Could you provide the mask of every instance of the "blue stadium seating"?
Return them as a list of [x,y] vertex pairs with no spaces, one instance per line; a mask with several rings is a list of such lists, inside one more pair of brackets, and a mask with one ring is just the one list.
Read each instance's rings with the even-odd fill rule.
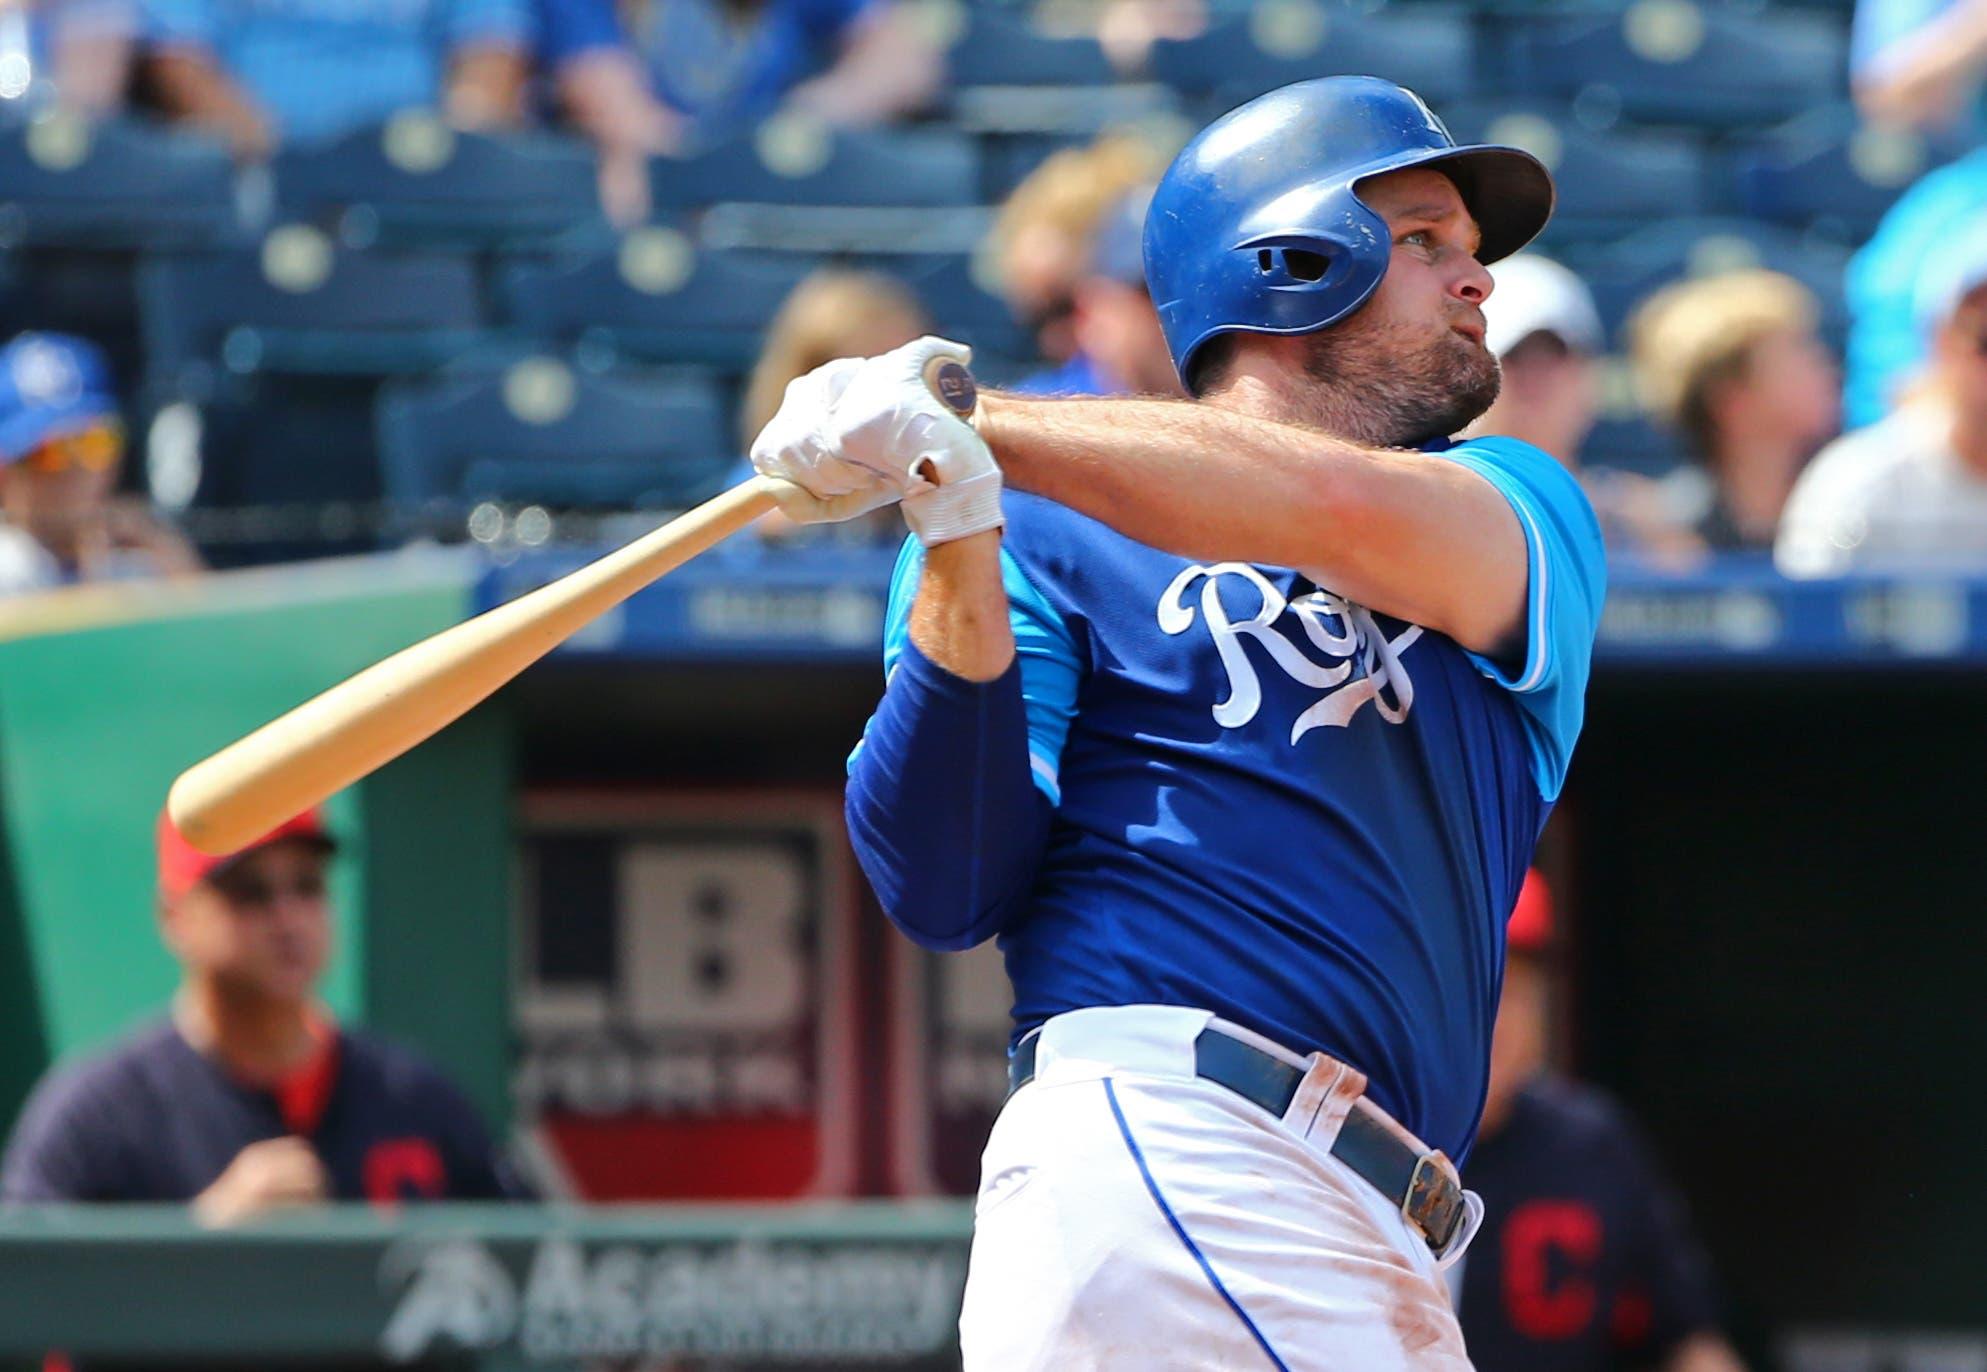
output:
[[[1063,36],[1044,34],[1024,17],[983,4],[960,6],[947,51],[948,75],[952,86],[1001,85],[1097,85],[1113,83],[1117,76],[1095,37]],[[950,9],[935,11],[943,15],[955,14]]]
[[130,121],[91,125],[73,116],[51,113],[35,120],[0,127],[0,241],[71,248],[167,247],[208,244],[227,240],[237,228],[234,165],[225,148],[204,139]]
[[627,357],[663,362],[698,362],[734,368],[750,366],[766,323],[813,264],[810,260],[701,250],[675,228],[652,225],[601,249],[570,258],[517,260],[500,268],[497,291],[506,322],[539,337],[577,343],[602,344]]
[[900,276],[917,295],[942,334],[976,348],[976,367],[998,366],[1001,360],[1024,361],[1035,356],[1034,341],[1014,319],[1005,301],[979,280],[971,254],[916,254],[875,261],[872,265]]
[[1698,144],[1688,136],[1654,130],[1589,130],[1564,113],[1564,107],[1543,101],[1501,101],[1458,106],[1443,111],[1445,121],[1459,140],[1513,143],[1540,157],[1553,173],[1559,196],[1548,242],[1609,236],[1653,219],[1704,213],[1709,177]]
[[658,157],[651,164],[652,197],[658,209],[689,209],[722,201],[784,205],[941,207],[976,204],[979,183],[976,151],[970,139],[953,131],[937,129],[876,129],[836,130],[799,117],[775,117],[750,135],[687,158]]
[[1639,0],[1612,12],[1508,18],[1503,29],[1499,85],[1534,96],[1576,97],[1613,106],[1634,119],[1722,128],[1735,124],[1776,122],[1843,95],[1847,42],[1840,22],[1824,15],[1770,11],[1750,15],[1722,5],[1700,5],[1691,0]]
[[361,552],[380,547],[388,532],[378,520],[379,478],[372,426],[373,381],[341,377],[263,374],[241,380],[226,396],[199,406],[199,484],[191,504],[203,554],[214,567],[230,567]]
[[284,149],[273,163],[277,211],[286,218],[339,219],[341,235],[349,241],[410,245],[447,244],[482,247],[548,238],[599,218],[594,156],[583,142],[541,134],[499,135],[452,130],[426,113],[402,114],[379,128],[357,131],[328,145]]
[[1822,305],[1824,334],[1838,342],[1847,322],[1842,295],[1842,277],[1850,251],[1845,247],[1752,219],[1677,219],[1653,224],[1592,252],[1567,258],[1589,284],[1609,333],[1616,336],[1637,304],[1658,288],[1686,277],[1745,267],[1762,266],[1787,274],[1814,290]]
[[226,376],[270,372],[364,377],[423,370],[453,359],[484,340],[477,278],[472,263],[455,256],[354,251],[339,248],[321,230],[288,224],[273,231],[256,247],[175,254],[147,259],[140,265],[138,290],[150,381],[156,388],[195,399],[206,399]]
[[1667,471],[1687,459],[1679,438],[1638,413],[1622,413],[1600,417],[1582,448],[1582,463],[1654,475]]
[[1897,197],[1923,173],[1960,152],[1951,139],[1930,139],[1909,131],[1880,129],[1863,123],[1852,106],[1844,103],[1815,111],[1737,145],[1730,154],[1730,173],[1741,209],[1748,213],[1785,224],[1816,227],[1856,241],[1866,238]]
[[380,393],[376,426],[386,495],[403,513],[445,516],[484,498],[573,508],[682,506],[715,493],[737,462],[726,413],[715,385],[680,377],[663,380],[625,372],[591,376],[551,357],[532,357],[502,370],[391,384]]
[[1212,96],[1214,103],[1226,107],[1288,82],[1333,74],[1360,73],[1387,77],[1438,103],[1468,95],[1475,89],[1477,66],[1472,24],[1468,13],[1438,5],[1421,5],[1371,13],[1342,4],[1322,4],[1309,0],[1267,0],[1246,14],[1214,22],[1201,37],[1156,42],[1150,61],[1156,78],[1183,90]]

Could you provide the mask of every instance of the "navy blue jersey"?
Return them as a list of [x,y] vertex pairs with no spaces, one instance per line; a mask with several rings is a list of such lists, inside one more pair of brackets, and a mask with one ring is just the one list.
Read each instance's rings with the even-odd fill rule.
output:
[[1467,1179],[1485,1201],[1486,1219],[1464,1259],[1459,1316],[1472,1360],[1479,1372],[1600,1372],[1627,1364],[1660,1365],[1683,1338],[1716,1328],[1716,1311],[1707,1261],[1689,1233],[1683,1204],[1656,1166],[1645,1144],[1612,1101],[1592,1088],[1547,1078],[1521,1092],[1504,1127],[1480,1141]]
[[[22,1114],[0,1168],[0,1202],[189,1202],[213,1183],[247,1144],[291,1134],[276,1094],[243,1084],[193,1048],[167,1020],[144,1028],[99,1055],[49,1074],[36,1088]],[[329,1174],[333,1198],[342,1200],[496,1199],[519,1193],[472,1106],[449,1081],[406,1050],[364,1034],[340,1029],[336,1039],[336,1071],[314,1127],[304,1134]]]
[[[1207,566],[1157,550],[1043,497],[1009,492],[1004,557],[1036,783],[1055,810],[1024,912],[1000,930],[1020,1034],[1063,1010],[1151,1002],[1207,1008],[1299,1051],[1322,1050],[1366,1072],[1374,1099],[1424,1138],[1461,1159],[1480,1115],[1503,962],[1503,928],[1577,736],[1604,577],[1600,532],[1577,482],[1549,456],[1512,440],[1488,438],[1430,455],[1477,470],[1508,499],[1526,533],[1530,586],[1523,641],[1506,664],[1469,653],[1444,636],[1349,603],[1290,569],[1229,563]],[[886,670],[902,656],[922,558],[913,542],[898,565],[886,638]]]

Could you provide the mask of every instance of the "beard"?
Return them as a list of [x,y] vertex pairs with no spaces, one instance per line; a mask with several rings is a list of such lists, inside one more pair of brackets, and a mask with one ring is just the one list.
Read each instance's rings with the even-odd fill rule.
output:
[[1485,412],[1498,396],[1502,380],[1497,358],[1486,348],[1444,326],[1438,335],[1426,336],[1402,326],[1374,324],[1363,310],[1336,326],[1310,336],[1304,370],[1320,387],[1305,399],[1315,412],[1298,420],[1372,446],[1407,448],[1454,434]]

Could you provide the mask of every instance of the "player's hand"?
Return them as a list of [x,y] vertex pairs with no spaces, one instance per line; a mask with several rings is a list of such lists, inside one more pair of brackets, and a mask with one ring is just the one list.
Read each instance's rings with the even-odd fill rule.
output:
[[872,472],[880,482],[902,491],[905,517],[922,542],[930,546],[1003,526],[1001,473],[986,443],[968,422],[932,393],[925,374],[934,361],[970,362],[969,347],[928,335],[864,363],[846,378],[819,434],[825,449],[850,466]]
[[250,1143],[238,1153],[221,1175],[192,1202],[195,1216],[203,1225],[225,1226],[278,1207],[314,1205],[328,1200],[330,1192],[329,1178],[320,1159],[305,1140],[294,1135]]
[[860,358],[834,360],[790,382],[777,412],[753,442],[750,455],[754,470],[776,480],[781,512],[799,524],[834,522],[853,518],[902,497],[902,485],[890,483],[870,469],[847,462],[832,448],[828,433],[829,417],[852,377],[866,364]]

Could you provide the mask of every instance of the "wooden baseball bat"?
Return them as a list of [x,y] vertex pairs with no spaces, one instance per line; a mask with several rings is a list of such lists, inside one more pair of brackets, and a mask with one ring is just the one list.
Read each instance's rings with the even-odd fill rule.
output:
[[[188,769],[173,783],[166,803],[173,822],[194,847],[215,855],[234,852],[399,756],[456,720],[581,628],[644,587],[776,507],[775,485],[757,475],[631,543],[541,588],[410,646],[341,682]],[[957,360],[939,356],[926,368],[926,384],[953,410],[969,416],[977,399],[971,376]]]

